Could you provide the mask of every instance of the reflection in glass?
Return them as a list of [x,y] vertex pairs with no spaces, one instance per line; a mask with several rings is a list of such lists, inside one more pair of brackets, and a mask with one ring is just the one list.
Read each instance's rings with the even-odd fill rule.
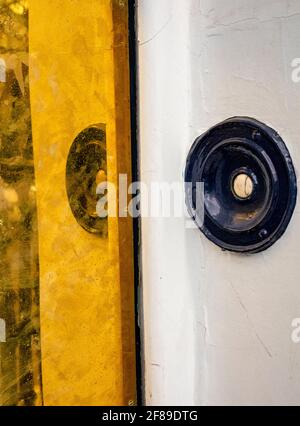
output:
[[5,325],[5,342],[0,342],[0,405],[41,405],[39,317],[39,287],[37,222],[30,109],[28,71],[28,8],[27,1],[0,0],[0,173],[0,318]]

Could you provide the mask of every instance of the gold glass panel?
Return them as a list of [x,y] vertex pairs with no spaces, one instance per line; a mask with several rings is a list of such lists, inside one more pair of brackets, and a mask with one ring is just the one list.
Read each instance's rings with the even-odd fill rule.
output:
[[[118,174],[127,174],[129,184],[131,179],[130,99],[128,36],[128,0],[0,0],[0,298],[0,405],[134,405],[136,401],[134,292],[132,218],[111,217],[101,220],[95,216],[94,205],[97,201],[94,192],[97,184],[105,178],[118,189]],[[96,132],[88,147],[84,144],[91,133]],[[79,154],[77,163],[72,162],[73,149]]]
[[0,173],[0,312],[1,324],[5,328],[0,346],[0,405],[37,405],[41,403],[40,353],[38,242],[36,199],[36,192],[34,172],[29,91],[28,48],[28,6],[26,1],[0,0]]

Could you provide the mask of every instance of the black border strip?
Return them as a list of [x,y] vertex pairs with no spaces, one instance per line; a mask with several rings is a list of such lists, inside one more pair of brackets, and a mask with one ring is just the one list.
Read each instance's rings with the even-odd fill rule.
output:
[[[139,169],[138,128],[138,89],[137,72],[138,68],[137,39],[137,0],[128,0],[129,53],[130,73],[130,101],[131,123],[131,147],[132,169],[132,181],[137,182],[140,176]],[[140,300],[141,278],[141,264],[140,249],[141,233],[140,218],[133,218],[133,225],[134,259],[134,274],[135,296],[135,324],[136,346],[136,366],[137,388],[137,405],[142,405],[144,400],[143,360],[141,338],[142,328],[142,324]]]

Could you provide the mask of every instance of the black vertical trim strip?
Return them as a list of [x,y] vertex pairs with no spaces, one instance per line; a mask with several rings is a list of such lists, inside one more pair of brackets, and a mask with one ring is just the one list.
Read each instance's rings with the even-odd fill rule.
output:
[[[136,12],[137,4],[137,0],[128,0],[129,36],[129,50],[130,72],[130,99],[131,121],[131,142],[132,164],[132,181],[137,182],[140,176],[139,169],[138,129],[138,98],[137,65],[138,61],[137,48],[137,17]],[[141,236],[140,218],[133,218],[134,261],[135,305],[135,311],[136,351],[136,366],[137,388],[137,405],[143,405],[143,400],[144,389],[143,381],[143,361],[141,341],[141,313],[139,296],[141,285],[141,269],[140,246]]]

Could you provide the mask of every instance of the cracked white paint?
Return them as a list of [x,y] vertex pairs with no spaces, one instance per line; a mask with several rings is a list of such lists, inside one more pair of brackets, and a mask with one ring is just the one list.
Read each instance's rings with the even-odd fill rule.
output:
[[[223,252],[207,240],[196,229],[186,229],[182,219],[142,219],[143,298],[146,399],[148,404],[168,405],[213,404],[300,404],[300,345],[291,340],[291,322],[300,316],[300,264],[299,243],[300,217],[298,206],[287,232],[274,246],[264,253],[245,256]],[[294,58],[300,58],[300,1],[294,0],[140,0],[138,13],[140,49],[139,54],[141,179],[147,183],[154,181],[179,181],[182,177],[186,156],[194,139],[213,125],[233,115],[251,116],[265,122],[277,130],[288,146],[297,171],[300,165],[300,85],[293,82],[291,65]]]

